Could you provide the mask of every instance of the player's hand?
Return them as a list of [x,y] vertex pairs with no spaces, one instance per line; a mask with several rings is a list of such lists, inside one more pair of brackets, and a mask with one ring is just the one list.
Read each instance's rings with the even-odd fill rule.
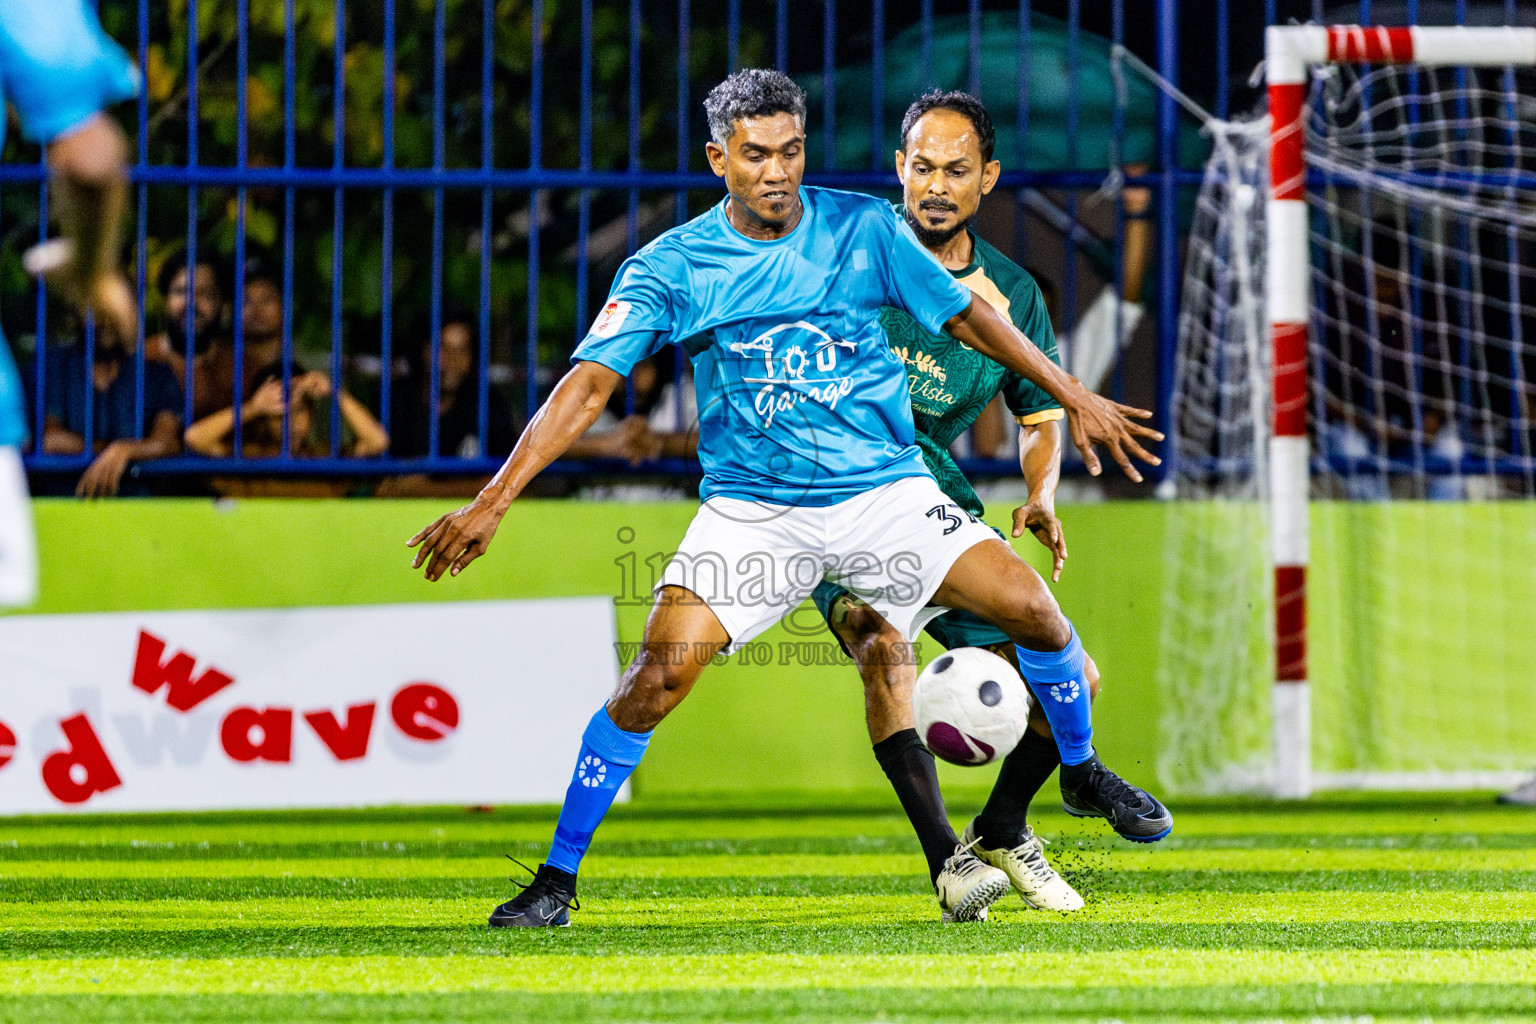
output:
[[477,497],[468,504],[455,512],[442,516],[407,542],[408,547],[419,548],[412,563],[412,570],[426,565],[425,578],[434,583],[446,572],[454,577],[486,551],[503,514],[481,497]]
[[130,462],[128,447],[119,441],[106,446],[82,475],[75,492],[78,497],[89,499],[114,496],[118,493],[121,480]]
[[1142,476],[1132,463],[1132,457],[1153,466],[1160,465],[1160,459],[1149,452],[1138,442],[1137,437],[1160,442],[1165,435],[1138,421],[1152,418],[1150,411],[1114,402],[1078,386],[1079,395],[1067,411],[1071,435],[1090,475],[1097,476],[1103,471],[1093,445],[1103,444],[1125,474],[1135,482],[1142,482]]
[[1012,537],[1021,537],[1027,529],[1053,554],[1053,583],[1059,581],[1068,554],[1064,538],[1064,530],[1052,507],[1044,501],[1033,501],[1014,510]]

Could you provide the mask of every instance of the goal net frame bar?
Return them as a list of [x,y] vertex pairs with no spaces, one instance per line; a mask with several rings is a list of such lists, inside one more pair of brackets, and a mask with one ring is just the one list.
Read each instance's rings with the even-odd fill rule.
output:
[[1310,66],[1331,63],[1376,64],[1416,64],[1426,66],[1536,67],[1536,28],[1514,28],[1331,26],[1270,26],[1266,32],[1266,78],[1270,111],[1270,180],[1266,211],[1266,289],[1271,329],[1273,425],[1269,446],[1272,523],[1275,663],[1273,697],[1274,791],[1280,797],[1301,798],[1312,792],[1310,702],[1307,668],[1306,580],[1309,557],[1308,518],[1310,447],[1307,433],[1308,385],[1308,336],[1311,300],[1308,212],[1306,199],[1305,124]]

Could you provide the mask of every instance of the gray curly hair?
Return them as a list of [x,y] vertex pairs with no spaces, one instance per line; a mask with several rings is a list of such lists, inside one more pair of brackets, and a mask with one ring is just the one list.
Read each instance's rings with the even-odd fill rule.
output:
[[804,92],[788,76],[775,70],[749,68],[735,72],[711,90],[704,103],[711,135],[714,141],[723,147],[734,131],[736,122],[743,119],[787,112],[794,116],[803,128],[807,116]]

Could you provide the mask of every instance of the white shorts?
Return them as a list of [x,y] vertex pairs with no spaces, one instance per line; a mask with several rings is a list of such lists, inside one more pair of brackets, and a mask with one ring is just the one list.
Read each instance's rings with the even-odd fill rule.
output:
[[18,450],[13,447],[0,447],[0,609],[23,607],[31,604],[36,598],[37,584],[37,561],[29,497],[22,463]]
[[836,504],[817,507],[776,505],[733,498],[711,498],[700,507],[680,546],[655,587],[678,586],[695,593],[714,612],[731,639],[726,653],[734,652],[798,607],[824,579],[836,582],[869,604],[909,640],[914,640],[926,622],[947,609],[928,604],[957,558],[976,543],[997,539],[997,533],[956,505],[929,476],[913,476],[883,485]]

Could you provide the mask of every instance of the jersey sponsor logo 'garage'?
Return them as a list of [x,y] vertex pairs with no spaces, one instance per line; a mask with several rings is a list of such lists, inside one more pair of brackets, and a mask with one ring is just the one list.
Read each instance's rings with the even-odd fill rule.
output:
[[839,365],[839,348],[856,355],[856,343],[832,336],[819,327],[805,320],[776,325],[749,341],[732,343],[729,347],[733,353],[751,360],[748,367],[754,367],[758,358],[762,359],[762,376],[756,375],[754,369],[743,370],[742,383],[758,387],[754,397],[754,408],[762,418],[764,427],[769,428],[778,414],[807,401],[814,401],[834,410],[840,399],[853,391],[853,377],[833,373]]

